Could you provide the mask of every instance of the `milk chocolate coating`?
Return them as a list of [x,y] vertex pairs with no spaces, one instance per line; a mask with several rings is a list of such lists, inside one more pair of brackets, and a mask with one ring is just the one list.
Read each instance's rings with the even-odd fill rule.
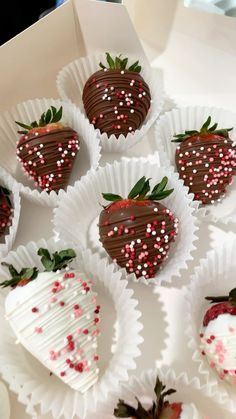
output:
[[39,135],[31,134],[22,136],[19,141],[17,147],[17,157],[21,163],[23,170],[35,181],[35,185],[41,189],[50,192],[51,190],[58,191],[66,187],[68,182],[79,147],[79,142],[77,133],[69,127],[64,127],[64,128],[51,131]]
[[4,188],[0,187],[0,237],[1,237],[7,234],[12,221],[12,205],[9,196],[7,196],[4,192]]
[[143,276],[147,279],[155,276],[156,272],[160,269],[163,262],[168,256],[169,249],[171,244],[174,240],[177,233],[178,220],[174,217],[173,213],[160,203],[155,201],[149,201],[148,205],[142,206],[135,204],[131,207],[123,208],[110,212],[110,205],[100,213],[99,226],[100,239],[105,249],[112,259],[120,266],[126,268],[128,273],[135,273],[137,277]]
[[103,133],[104,131],[109,137],[112,133],[118,137],[121,134],[126,135],[133,132],[142,126],[150,107],[151,99],[150,91],[148,86],[140,74],[127,70],[123,70],[125,74],[121,74],[121,70],[108,69],[107,71],[100,70],[93,74],[87,81],[84,87],[83,94],[83,102],[85,111],[90,122]]
[[189,187],[189,192],[194,194],[196,200],[200,201],[204,204],[212,204],[220,200],[226,192],[226,188],[232,181],[233,177],[236,173],[236,143],[233,143],[232,141],[221,136],[215,135],[213,140],[204,140],[204,136],[200,135],[196,137],[187,139],[182,142],[176,150],[176,166],[181,178],[184,182],[185,185]]

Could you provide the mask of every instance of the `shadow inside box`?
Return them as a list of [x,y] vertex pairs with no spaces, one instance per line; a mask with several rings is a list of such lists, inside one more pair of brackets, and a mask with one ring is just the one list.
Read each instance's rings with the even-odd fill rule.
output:
[[134,374],[138,375],[143,370],[155,367],[155,361],[161,361],[163,353],[166,348],[166,341],[168,337],[167,329],[168,325],[165,312],[163,309],[164,306],[159,297],[160,296],[153,293],[153,287],[140,283],[130,282],[130,286],[134,291],[134,298],[138,300],[138,309],[141,311],[142,315],[140,319],[144,327],[141,333],[144,340],[140,347],[141,351],[141,355],[137,360],[137,370]]

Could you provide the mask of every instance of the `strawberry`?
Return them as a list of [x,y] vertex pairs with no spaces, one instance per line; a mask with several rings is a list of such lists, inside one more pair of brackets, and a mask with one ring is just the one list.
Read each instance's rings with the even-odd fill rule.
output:
[[18,339],[26,349],[51,371],[74,389],[84,392],[96,382],[98,377],[97,358],[97,337],[99,333],[98,327],[100,320],[99,315],[100,307],[97,303],[96,296],[91,287],[91,281],[86,278],[84,274],[79,271],[71,269],[66,266],[77,256],[71,248],[50,254],[48,250],[40,248],[37,252],[46,271],[40,273],[36,267],[24,268],[19,272],[11,265],[3,263],[9,270],[11,277],[0,284],[3,288],[9,286],[13,288],[6,298],[5,304],[6,316]]
[[118,137],[121,133],[125,136],[129,133],[134,133],[143,123],[149,110],[151,102],[151,97],[149,87],[139,73],[141,72],[141,67],[137,61],[127,68],[128,58],[115,57],[114,60],[109,53],[106,53],[107,63],[107,67],[100,63],[101,70],[97,71],[88,78],[83,90],[83,102],[86,114],[90,122],[103,133],[104,131],[109,136],[113,134]]
[[173,142],[182,143],[177,147],[175,160],[177,169],[185,185],[189,187],[189,191],[194,194],[195,199],[200,201],[203,204],[212,204],[219,201],[224,197],[228,185],[232,183],[233,177],[236,173],[236,143],[229,138],[229,132],[232,128],[217,129],[218,124],[216,123],[211,126],[211,117],[210,115],[199,131],[196,130],[186,131],[182,134],[175,135]]
[[165,190],[168,180],[165,176],[161,182],[157,184],[149,195],[150,187],[149,180],[144,175],[136,184],[130,192],[127,199],[123,199],[121,196],[107,193],[103,194],[104,199],[113,202],[102,210],[99,220],[99,227],[100,239],[105,249],[112,259],[122,267],[126,268],[128,273],[135,273],[137,277],[143,276],[147,279],[154,277],[163,262],[168,256],[171,244],[174,240],[177,233],[178,220],[174,216],[172,212],[158,201],[167,197],[173,192],[173,189]]
[[138,404],[137,409],[127,404],[123,400],[119,400],[117,406],[114,410],[114,416],[121,418],[144,419],[180,419],[183,405],[182,403],[170,403],[167,401],[165,401],[166,396],[168,396],[176,392],[174,389],[165,390],[166,386],[162,384],[158,377],[157,377],[155,386],[154,391],[156,395],[156,401],[153,401],[152,406],[148,410],[144,408],[140,402],[136,397]]
[[34,180],[36,186],[43,190],[49,192],[53,190],[57,192],[62,189],[67,185],[75,160],[79,147],[79,143],[78,134],[72,128],[65,126],[60,122],[63,111],[62,107],[58,110],[52,105],[47,111],[42,114],[38,122],[33,120],[29,125],[16,121],[16,122],[23,130],[17,132],[23,134],[17,143],[17,158],[20,162],[24,171],[30,178]]
[[12,216],[13,211],[12,204],[10,198],[10,196],[11,192],[7,189],[1,186],[0,187],[0,237],[6,234],[7,231],[11,225],[13,214]]
[[216,369],[221,379],[229,381],[231,385],[236,385],[236,363],[235,356],[236,336],[236,288],[231,290],[228,296],[212,297],[206,297],[207,300],[215,304],[206,311],[203,320],[203,327],[200,333],[200,339],[201,343],[200,346],[202,355],[206,356],[211,367]]

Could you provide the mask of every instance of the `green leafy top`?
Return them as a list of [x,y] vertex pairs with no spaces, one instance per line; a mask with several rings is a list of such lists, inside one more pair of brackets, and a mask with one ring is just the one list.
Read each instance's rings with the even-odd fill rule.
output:
[[175,134],[173,139],[172,142],[174,142],[178,143],[183,141],[193,136],[201,134],[212,134],[221,136],[225,138],[229,138],[229,132],[234,128],[229,128],[217,129],[218,125],[219,124],[215,123],[211,126],[211,117],[210,115],[200,129],[200,131],[194,130],[185,131],[183,134]]
[[[165,190],[168,182],[168,178],[164,176],[160,183],[156,184],[149,195],[148,192],[151,190],[149,180],[151,179],[147,179],[144,175],[135,185],[129,193],[127,198],[130,199],[139,201],[148,200],[161,200],[167,197],[172,193],[174,189]],[[119,195],[108,193],[103,193],[103,199],[110,201],[117,201],[124,199]]]
[[11,193],[11,191],[4,187],[0,186],[0,200],[4,198],[7,200],[9,206],[13,205],[11,203],[10,197]]
[[56,272],[54,271],[60,270],[66,267],[76,256],[76,254],[73,249],[68,249],[57,252],[57,251],[51,255],[47,249],[41,248],[38,251],[38,255],[41,256],[41,261],[46,271],[50,272],[51,271]]
[[236,305],[236,288],[235,288],[230,291],[228,296],[220,296],[216,297],[210,296],[204,298],[209,301],[210,301],[210,303],[230,302],[232,305]]
[[2,261],[2,265],[7,267],[9,270],[11,277],[9,280],[6,280],[1,283],[0,282],[0,286],[5,288],[6,287],[10,286],[13,288],[17,286],[22,280],[30,281],[34,280],[38,275],[38,270],[36,267],[28,268],[23,268],[18,272],[12,265]]
[[155,385],[154,390],[156,396],[156,400],[153,402],[151,407],[147,410],[143,407],[139,400],[136,398],[138,405],[136,409],[133,407],[127,404],[122,400],[119,400],[117,406],[114,410],[114,416],[121,418],[128,418],[132,417],[136,419],[157,419],[160,415],[163,408],[168,403],[164,400],[166,396],[170,395],[176,392],[173,388],[165,391],[166,386],[162,384],[162,383],[157,376]]
[[134,62],[132,65],[127,68],[128,62],[128,58],[122,58],[122,57],[121,53],[120,55],[113,58],[112,57],[109,53],[106,53],[106,58],[108,66],[106,66],[102,63],[100,61],[99,65],[102,69],[106,69],[125,70],[132,71],[138,73],[140,73],[142,68],[141,67],[139,64],[139,61]]
[[18,125],[22,128],[24,128],[25,129],[17,132],[20,134],[27,134],[32,128],[43,127],[51,123],[56,123],[60,121],[62,117],[63,110],[62,105],[58,110],[53,106],[52,106],[45,112],[43,112],[39,120],[40,121],[34,121],[30,123],[30,125],[25,124],[17,121],[15,121],[17,125]]

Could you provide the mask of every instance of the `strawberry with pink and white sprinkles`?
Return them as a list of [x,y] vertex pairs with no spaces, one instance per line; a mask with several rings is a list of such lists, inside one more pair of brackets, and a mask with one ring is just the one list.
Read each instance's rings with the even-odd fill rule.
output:
[[99,325],[100,321],[100,307],[97,302],[97,295],[92,289],[92,281],[86,278],[84,274],[76,270],[70,269],[66,266],[76,255],[72,249],[63,250],[50,255],[47,249],[39,249],[38,253],[45,268],[45,272],[38,272],[38,268],[23,268],[19,273],[12,265],[4,264],[10,270],[11,278],[0,284],[4,287],[10,286],[14,289],[6,297],[5,305],[6,317],[15,333],[17,340],[46,367],[72,388],[83,393],[96,383],[99,371],[97,364],[99,357],[97,353],[97,338],[100,333]]
[[236,385],[236,289],[233,289],[228,296],[212,297],[207,297],[205,298],[214,304],[206,311],[203,321],[203,327],[200,333],[200,347],[201,353],[207,360],[211,368],[216,370],[220,379],[228,382],[232,385]]

